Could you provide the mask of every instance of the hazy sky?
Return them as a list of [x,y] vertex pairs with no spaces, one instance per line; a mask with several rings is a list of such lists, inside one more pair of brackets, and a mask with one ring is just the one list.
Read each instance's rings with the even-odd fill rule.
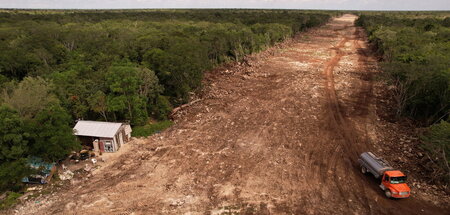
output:
[[46,8],[57,9],[66,8],[89,9],[102,9],[106,8],[110,9],[125,8],[278,8],[301,9],[345,9],[368,10],[450,10],[450,0],[0,0],[0,8]]

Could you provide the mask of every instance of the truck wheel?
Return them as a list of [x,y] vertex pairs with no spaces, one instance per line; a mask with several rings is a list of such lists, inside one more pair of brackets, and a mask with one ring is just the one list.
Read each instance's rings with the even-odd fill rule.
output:
[[392,194],[390,190],[388,188],[385,192],[386,197],[388,198],[392,198]]
[[361,172],[364,174],[368,173],[367,172],[367,171],[366,167],[362,166],[361,168]]

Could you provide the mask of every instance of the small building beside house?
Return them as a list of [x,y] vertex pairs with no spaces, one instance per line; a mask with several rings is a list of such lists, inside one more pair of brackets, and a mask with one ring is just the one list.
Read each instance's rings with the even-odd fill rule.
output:
[[131,127],[129,124],[121,123],[106,122],[94,121],[87,121],[81,120],[76,123],[74,130],[74,135],[77,136],[84,146],[88,146],[95,151],[108,152],[115,152],[119,150],[122,145],[128,142],[131,138]]

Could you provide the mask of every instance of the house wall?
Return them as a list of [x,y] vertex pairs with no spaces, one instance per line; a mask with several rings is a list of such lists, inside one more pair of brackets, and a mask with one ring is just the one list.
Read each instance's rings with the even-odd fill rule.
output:
[[[126,133],[125,128],[123,125],[118,131],[113,138],[101,138],[97,137],[81,136],[77,136],[82,143],[83,145],[88,146],[94,149],[93,142],[97,139],[99,140],[99,144],[103,143],[104,148],[105,152],[114,152],[118,151],[121,147],[121,145],[126,143],[129,139]],[[111,142],[111,147],[107,148],[107,141]],[[122,141],[118,139],[121,137]]]
[[[105,152],[113,152],[117,151],[117,146],[115,146],[115,142],[113,138],[101,138],[100,137],[99,142],[103,143]],[[109,141],[112,144],[108,144]]]
[[129,141],[126,134],[125,128],[126,127],[122,126],[115,135],[114,137],[115,145],[117,150],[121,148],[122,145]]
[[[120,147],[117,142],[118,140],[117,134],[114,138],[106,138],[92,137],[82,136],[78,136],[78,138],[82,143],[82,145],[90,147],[93,149],[94,149],[93,142],[97,139],[99,140],[99,144],[102,143],[103,143],[104,148],[105,152],[116,152]],[[107,148],[108,145],[107,142],[110,142],[111,147]]]
[[120,144],[119,146],[117,139],[117,134],[119,133],[116,133],[114,137],[113,137],[115,145],[116,152],[120,147]]
[[125,142],[127,142],[131,140],[131,134],[132,130],[130,125],[128,124],[126,124],[122,126],[124,128]]

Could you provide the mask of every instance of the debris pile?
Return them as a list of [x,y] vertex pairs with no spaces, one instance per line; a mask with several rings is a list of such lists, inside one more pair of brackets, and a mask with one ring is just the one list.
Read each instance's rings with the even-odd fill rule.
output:
[[61,174],[59,174],[59,178],[64,181],[67,180],[71,180],[73,178],[74,174],[72,171],[68,170],[65,171]]

